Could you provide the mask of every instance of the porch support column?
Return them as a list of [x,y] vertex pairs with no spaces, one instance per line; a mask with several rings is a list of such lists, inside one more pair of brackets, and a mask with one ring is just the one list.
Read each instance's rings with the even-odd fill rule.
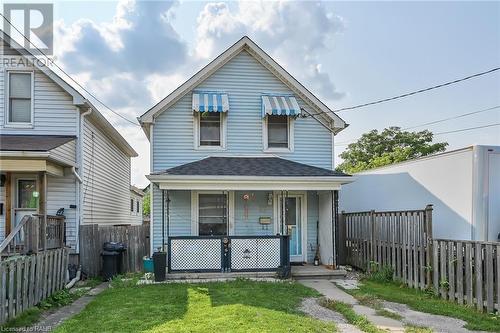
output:
[[162,205],[161,213],[162,211],[162,240],[161,249],[163,253],[165,250],[165,209],[165,190],[161,189],[162,193],[161,199]]
[[46,250],[46,234],[47,212],[47,173],[44,171],[41,172],[39,172],[38,182],[39,182],[38,186],[39,192],[38,215],[39,213],[41,220],[39,225],[41,244],[38,245],[44,250]]
[[338,228],[339,220],[338,207],[339,197],[338,190],[334,190],[333,192],[332,190],[332,246],[333,264],[334,268],[336,268],[338,263],[337,257],[338,241]]
[[5,212],[4,211],[5,217],[5,232],[4,237],[5,237],[10,234],[13,225],[11,211],[12,213],[12,200],[13,196],[11,194],[11,188],[12,190],[11,181],[11,172],[7,172],[5,175],[6,177],[4,186],[5,190],[5,202],[4,206]]

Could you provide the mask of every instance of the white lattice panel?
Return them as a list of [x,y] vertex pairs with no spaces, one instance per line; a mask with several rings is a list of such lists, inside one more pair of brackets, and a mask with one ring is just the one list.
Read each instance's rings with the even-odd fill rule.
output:
[[171,239],[171,262],[170,266],[172,270],[221,270],[221,239]]
[[233,238],[231,241],[231,270],[272,269],[280,267],[280,239],[276,238],[238,239]]

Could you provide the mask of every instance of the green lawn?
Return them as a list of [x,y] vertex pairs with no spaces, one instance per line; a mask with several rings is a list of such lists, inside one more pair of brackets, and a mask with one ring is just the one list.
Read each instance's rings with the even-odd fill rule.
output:
[[186,284],[182,283],[138,286],[115,286],[98,295],[82,312],[64,323],[54,332],[224,332],[336,332],[335,326],[306,316],[297,310],[303,297],[315,297],[319,296],[315,291],[296,283],[286,282],[257,282],[238,280],[239,281],[196,284]]
[[362,284],[358,290],[345,290],[357,298],[362,300],[367,298],[374,297],[394,302],[406,304],[411,308],[418,311],[457,318],[467,322],[465,329],[500,332],[500,318],[491,314],[481,313],[475,310],[475,308],[464,306],[441,299],[435,296],[430,293],[406,287],[400,284],[391,282],[380,282],[367,279],[362,281]]

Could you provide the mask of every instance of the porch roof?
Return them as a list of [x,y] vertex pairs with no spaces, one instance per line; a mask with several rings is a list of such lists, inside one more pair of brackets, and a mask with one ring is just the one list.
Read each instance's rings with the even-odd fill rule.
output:
[[204,159],[184,164],[158,172],[151,175],[201,175],[206,176],[210,175],[223,176],[292,176],[303,176],[310,177],[321,176],[352,177],[344,173],[300,163],[274,156],[267,157],[208,157]]
[[276,190],[280,189],[301,190],[322,190],[339,189],[341,184],[345,184],[354,181],[353,177],[344,173],[305,164],[273,156],[251,157],[224,157],[210,157],[181,165],[158,172],[153,173],[147,177],[152,181],[159,184],[161,189],[236,189],[240,188]]
[[51,150],[71,141],[77,138],[74,136],[68,136],[46,135],[8,135],[2,134],[0,137],[0,151],[34,151],[45,152]]

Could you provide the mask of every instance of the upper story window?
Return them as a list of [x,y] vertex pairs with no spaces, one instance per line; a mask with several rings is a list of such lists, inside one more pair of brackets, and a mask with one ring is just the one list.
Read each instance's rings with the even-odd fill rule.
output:
[[295,98],[291,95],[262,95],[263,138],[263,143],[264,151],[275,152],[291,152],[294,148],[294,120],[301,112],[300,107]]
[[193,92],[192,99],[192,107],[194,115],[194,149],[224,149],[226,145],[225,132],[226,132],[227,112],[229,109],[229,104],[228,95],[224,93],[212,92]]
[[17,72],[7,71],[8,85],[7,125],[31,125],[33,121],[33,72]]
[[268,136],[267,148],[289,148],[289,119],[287,116],[269,115],[267,121],[267,129]]
[[200,113],[199,120],[199,146],[221,146],[222,134],[222,113],[216,112],[206,112]]

